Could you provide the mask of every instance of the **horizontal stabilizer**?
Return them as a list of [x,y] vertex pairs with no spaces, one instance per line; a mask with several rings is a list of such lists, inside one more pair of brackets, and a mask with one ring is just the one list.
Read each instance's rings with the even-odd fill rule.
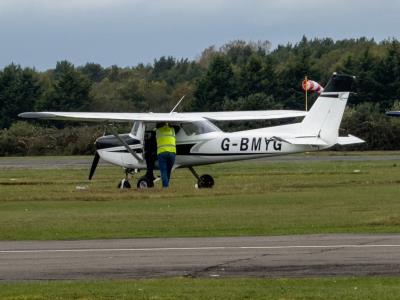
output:
[[279,141],[281,141],[294,145],[304,145],[323,146],[327,146],[328,144],[320,138],[316,137],[298,137],[288,138],[272,137],[275,139]]
[[364,143],[365,141],[359,138],[352,135],[349,135],[345,137],[338,137],[338,139],[337,144],[342,145],[346,145],[355,144]]
[[387,114],[386,115],[390,116],[399,117],[400,117],[400,111],[390,111],[385,113]]

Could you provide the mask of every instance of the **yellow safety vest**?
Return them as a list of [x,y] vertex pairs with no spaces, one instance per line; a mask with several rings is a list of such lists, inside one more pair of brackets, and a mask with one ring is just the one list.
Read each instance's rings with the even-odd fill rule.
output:
[[156,131],[157,147],[157,155],[164,152],[176,153],[176,143],[175,132],[173,128],[168,126],[164,126],[160,128],[159,127]]

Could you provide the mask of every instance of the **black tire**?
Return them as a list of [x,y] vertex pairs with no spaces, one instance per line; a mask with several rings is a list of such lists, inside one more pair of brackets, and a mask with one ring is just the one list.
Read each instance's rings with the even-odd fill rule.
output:
[[[123,179],[125,180],[121,180],[118,184],[118,188],[121,189],[121,188],[123,189],[127,189],[125,188],[130,189],[131,187],[131,186],[129,182],[130,181]],[[123,183],[123,187],[121,187],[122,185]]]
[[140,189],[150,188],[154,187],[154,186],[153,182],[146,177],[144,177],[146,176],[142,177],[138,180],[137,184],[137,188]]
[[207,174],[203,174],[205,175],[200,176],[200,178],[198,182],[198,188],[212,188],[214,185],[214,180],[212,176]]

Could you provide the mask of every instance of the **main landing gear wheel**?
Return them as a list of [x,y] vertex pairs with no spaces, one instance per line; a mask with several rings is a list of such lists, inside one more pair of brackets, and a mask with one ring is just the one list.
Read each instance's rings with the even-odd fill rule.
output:
[[143,189],[150,188],[154,187],[154,184],[152,180],[145,176],[144,176],[140,178],[137,183],[137,188],[139,189]]
[[198,181],[198,188],[212,188],[214,185],[214,180],[212,176],[207,174],[201,175]]
[[214,185],[214,180],[212,176],[207,174],[205,174],[201,176],[199,176],[195,170],[194,171],[193,167],[189,167],[189,169],[194,176],[197,180],[197,184],[194,186],[197,188],[212,188]]

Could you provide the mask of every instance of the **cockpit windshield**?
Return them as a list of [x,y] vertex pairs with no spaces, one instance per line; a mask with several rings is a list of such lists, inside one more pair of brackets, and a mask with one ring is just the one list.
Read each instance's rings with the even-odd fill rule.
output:
[[221,130],[216,126],[212,123],[208,121],[195,121],[197,122],[187,123],[182,123],[181,126],[182,130],[184,131],[187,136],[203,134],[211,132],[220,132]]

